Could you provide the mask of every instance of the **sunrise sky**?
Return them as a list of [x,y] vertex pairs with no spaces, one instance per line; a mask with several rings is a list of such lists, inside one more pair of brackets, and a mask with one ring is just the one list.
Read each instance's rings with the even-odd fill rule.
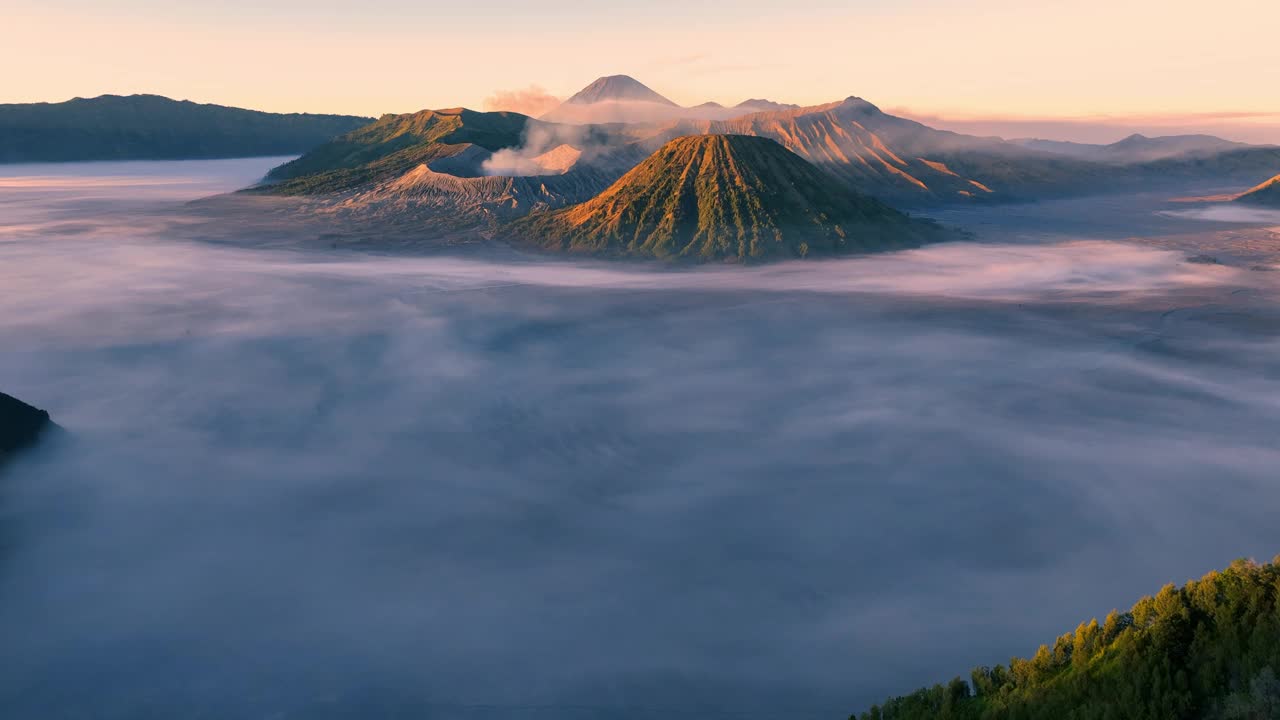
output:
[[649,0],[630,4],[560,0],[520,1],[324,0],[0,0],[5,20],[0,61],[9,70],[0,84],[0,102],[60,101],[76,96],[140,92],[268,110],[375,114],[460,105],[481,108],[495,92],[536,86],[564,98],[600,75],[626,72],[683,105],[715,100],[730,105],[752,96],[811,105],[857,94],[885,108],[947,122],[970,122],[969,132],[1013,119],[1041,128],[1045,119],[1088,118],[1092,125],[1217,129],[1241,139],[1280,142],[1280,4],[1272,0],[1088,0],[1029,2],[1022,0],[804,0],[721,3],[698,0]]

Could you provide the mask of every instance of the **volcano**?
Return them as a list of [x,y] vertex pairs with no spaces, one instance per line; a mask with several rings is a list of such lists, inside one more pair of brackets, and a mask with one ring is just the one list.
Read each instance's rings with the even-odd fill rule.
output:
[[547,249],[590,254],[683,260],[744,262],[837,255],[912,247],[946,237],[944,231],[933,223],[916,220],[874,199],[853,192],[772,139],[739,135],[703,135],[677,138],[668,143],[596,197],[579,205],[527,217],[509,228],[514,240]]
[[599,78],[577,93],[566,100],[566,104],[583,105],[609,101],[648,102],[676,107],[675,103],[628,75],[613,75]]
[[541,120],[579,124],[662,121],[682,117],[687,113],[685,109],[631,77],[623,74],[599,78],[554,109],[542,116]]

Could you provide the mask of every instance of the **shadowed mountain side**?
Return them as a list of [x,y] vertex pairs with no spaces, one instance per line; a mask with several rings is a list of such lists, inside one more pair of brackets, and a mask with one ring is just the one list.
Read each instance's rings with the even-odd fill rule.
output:
[[978,137],[940,130],[880,111],[876,106],[855,96],[841,102],[788,110],[756,113],[721,121],[682,120],[662,126],[635,127],[632,136],[659,141],[688,134],[720,133],[768,136],[862,192],[901,205],[929,205],[952,202],[1027,200],[1059,196],[1093,194],[1156,184],[1208,178],[1235,179],[1255,177],[1280,162],[1280,148],[1228,144],[1218,149],[1123,165],[1044,151],[995,138]]
[[115,96],[105,95],[90,99],[77,98],[66,102],[0,105],[0,162],[58,162],[145,159],[201,159],[300,154],[323,142],[371,122],[371,118],[334,115],[268,113],[209,104],[200,104],[152,95]]
[[1235,199],[1236,202],[1280,208],[1280,174],[1252,188]]
[[1255,182],[1257,178],[1269,175],[1280,165],[1280,146],[1248,146],[1243,148],[1207,155],[1191,155],[1167,158],[1128,166],[1121,169],[1120,178],[1145,185],[1211,178],[1236,182]]
[[20,452],[33,447],[59,428],[53,423],[47,411],[41,410],[0,391],[0,468]]
[[506,231],[515,241],[553,250],[592,254],[668,259],[750,261],[847,254],[910,247],[945,238],[945,231],[930,223],[915,220],[873,199],[850,192],[819,170],[771,139],[734,135],[698,135],[672,140],[594,199],[559,211],[531,216],[512,224]]

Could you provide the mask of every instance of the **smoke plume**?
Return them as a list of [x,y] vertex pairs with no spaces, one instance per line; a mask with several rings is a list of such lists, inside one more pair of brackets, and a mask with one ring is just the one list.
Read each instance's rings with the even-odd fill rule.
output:
[[531,85],[522,89],[496,91],[483,101],[483,110],[488,111],[505,111],[516,112],[536,118],[556,108],[562,101],[558,98],[548,93],[542,88],[536,85]]

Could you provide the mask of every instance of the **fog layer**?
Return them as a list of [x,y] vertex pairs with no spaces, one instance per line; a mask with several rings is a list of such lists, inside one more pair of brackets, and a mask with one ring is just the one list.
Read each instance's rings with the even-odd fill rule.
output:
[[0,480],[0,716],[73,718],[564,717],[841,717],[892,694],[1025,653],[1092,616],[1241,556],[1274,556],[1280,507],[1280,321],[1275,274],[1184,262],[1185,253],[1081,237],[1037,244],[955,244],[868,259],[674,272],[640,266],[236,248],[202,242],[179,201],[253,182],[274,160],[79,166],[53,178],[47,168],[6,169],[0,192],[0,388],[48,411],[75,439],[13,466]]

